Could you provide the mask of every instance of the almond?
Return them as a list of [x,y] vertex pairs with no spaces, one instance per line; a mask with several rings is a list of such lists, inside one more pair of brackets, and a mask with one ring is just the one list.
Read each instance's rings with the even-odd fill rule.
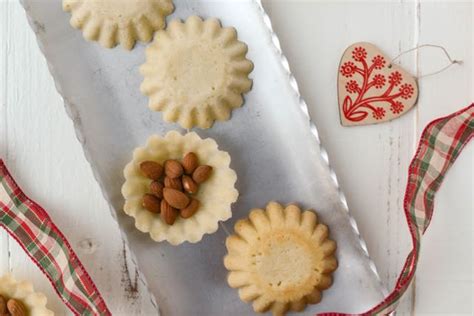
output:
[[167,202],[169,204],[173,207],[178,209],[182,209],[186,207],[189,203],[189,199],[187,195],[180,191],[171,188],[167,188],[165,187],[163,191],[164,198]]
[[183,173],[184,172],[181,163],[175,160],[167,160],[165,163],[165,172],[166,176],[167,176],[174,179],[180,177]]
[[143,197],[142,202],[142,206],[149,211],[155,213],[160,213],[160,199],[155,196],[156,195],[149,194],[145,194]]
[[173,179],[169,177],[165,177],[164,182],[165,187],[174,189],[180,191],[182,191],[183,187],[182,186],[181,180],[179,177]]
[[200,205],[200,202],[196,199],[192,198],[191,201],[188,206],[181,210],[180,211],[180,216],[185,219],[190,217],[194,215],[198,209]]
[[153,181],[150,185],[150,189],[151,193],[160,199],[164,198],[163,197],[163,187],[164,187],[162,183],[157,181]]
[[13,316],[26,316],[27,314],[26,310],[23,304],[20,302],[14,299],[9,299],[11,300],[8,300],[7,306],[9,313]]
[[7,314],[7,302],[5,298],[1,295],[0,296],[0,315]]
[[191,175],[198,166],[199,165],[197,156],[196,155],[194,152],[188,152],[184,157],[182,163],[185,173]]
[[162,175],[163,171],[163,167],[158,163],[153,161],[145,161],[140,164],[140,168],[142,172],[146,177],[151,179],[154,180],[159,180]]
[[165,201],[167,200],[162,200],[161,203],[161,210],[162,210],[161,214],[161,218],[165,223],[169,225],[173,225],[177,217],[178,213],[179,212]]
[[197,192],[199,188],[198,184],[192,180],[192,178],[188,176],[183,176],[182,179],[182,185],[185,191],[190,194],[193,194]]
[[195,182],[199,184],[206,181],[210,176],[212,171],[212,167],[207,165],[202,165],[198,167],[197,167],[195,171],[193,173],[192,177]]

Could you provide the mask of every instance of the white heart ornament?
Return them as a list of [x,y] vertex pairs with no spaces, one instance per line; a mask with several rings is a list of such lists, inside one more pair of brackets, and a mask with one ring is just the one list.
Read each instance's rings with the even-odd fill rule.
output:
[[412,108],[416,103],[419,91],[416,79],[401,67],[397,65],[389,65],[389,60],[381,50],[371,43],[361,42],[349,46],[345,51],[340,62],[338,73],[338,96],[339,110],[342,126],[348,126],[374,124],[392,120],[404,114]]

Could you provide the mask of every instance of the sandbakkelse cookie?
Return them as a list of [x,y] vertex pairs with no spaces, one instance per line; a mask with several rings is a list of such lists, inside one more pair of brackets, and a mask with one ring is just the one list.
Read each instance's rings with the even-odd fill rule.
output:
[[[237,177],[235,171],[230,168],[231,156],[226,152],[218,149],[217,143],[211,138],[203,139],[193,132],[182,135],[175,131],[170,131],[164,136],[153,135],[149,138],[145,146],[136,148],[133,153],[133,158],[124,169],[125,182],[122,187],[122,193],[125,199],[124,212],[134,218],[136,228],[145,233],[149,233],[151,238],[156,241],[167,241],[176,246],[186,241],[193,243],[200,241],[204,234],[214,233],[218,228],[218,222],[228,220],[231,216],[231,205],[237,200],[238,192],[235,188]],[[141,168],[141,164],[146,161],[154,161],[166,167],[165,161],[174,160],[181,160],[185,154],[191,152],[195,153],[199,160],[199,164],[212,167],[212,172],[207,179],[199,184],[199,190],[192,196],[200,202],[199,210],[187,219],[178,215],[172,225],[166,222],[166,218],[145,208],[143,204],[143,196],[150,192],[150,185],[153,180],[146,176]],[[197,182],[201,179],[194,178]]]
[[35,292],[32,284],[26,281],[18,281],[8,274],[0,277],[0,314],[3,315],[7,312],[6,316],[11,314],[16,315],[43,316],[52,316],[55,314],[46,307],[47,299],[42,293]]
[[235,225],[235,234],[228,237],[226,241],[226,245],[228,252],[224,259],[225,267],[229,270],[228,282],[231,287],[239,289],[239,297],[246,302],[253,302],[253,307],[256,312],[264,312],[271,310],[274,315],[284,315],[288,310],[299,311],[303,310],[307,304],[315,304],[321,300],[321,292],[332,284],[331,274],[337,267],[337,261],[335,257],[336,243],[328,238],[328,227],[318,222],[316,214],[312,211],[302,211],[295,205],[290,205],[285,208],[276,202],[270,202],[265,210],[255,209],[250,212],[248,219],[239,220]]
[[184,22],[177,20],[170,22],[166,30],[158,31],[152,43],[146,50],[146,62],[139,68],[144,77],[141,87],[142,93],[149,97],[149,106],[152,110],[163,112],[163,120],[170,122],[178,122],[183,128],[190,128],[196,126],[203,128],[210,128],[215,120],[223,121],[228,120],[233,109],[239,107],[243,104],[242,94],[250,90],[252,83],[248,76],[253,69],[253,63],[246,58],[247,45],[237,40],[237,34],[235,29],[231,27],[222,27],[218,19],[211,19],[203,20],[196,16],[191,16]]
[[165,17],[170,14],[174,8],[172,0],[63,0],[63,10],[71,13],[70,23],[74,28],[81,29],[85,38],[92,41],[98,41],[103,47],[110,48],[120,44],[126,49],[129,50],[133,48],[137,40],[144,42],[148,42],[152,39],[153,33],[157,30],[164,28],[165,24]]

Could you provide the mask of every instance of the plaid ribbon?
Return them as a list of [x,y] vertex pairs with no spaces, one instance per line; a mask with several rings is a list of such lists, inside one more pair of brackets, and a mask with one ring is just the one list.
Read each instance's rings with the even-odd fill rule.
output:
[[[415,155],[410,165],[404,201],[404,209],[412,239],[413,247],[407,258],[400,275],[392,292],[379,304],[361,315],[387,315],[395,310],[400,300],[410,285],[416,271],[422,237],[429,225],[433,214],[435,196],[446,174],[465,146],[474,136],[474,103],[469,106],[448,116],[437,119],[428,124],[423,132]],[[323,313],[322,315],[350,315],[341,313]]]
[[12,177],[0,158],[0,224],[20,245],[27,254],[47,277],[60,297],[75,315],[110,315],[108,308],[96,287],[67,240],[51,219],[44,209],[25,195]]

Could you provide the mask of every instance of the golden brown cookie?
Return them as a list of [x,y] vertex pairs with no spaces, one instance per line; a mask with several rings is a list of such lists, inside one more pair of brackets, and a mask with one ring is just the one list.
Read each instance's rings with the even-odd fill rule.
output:
[[248,219],[239,220],[235,225],[235,235],[228,236],[226,243],[228,253],[224,259],[225,266],[229,271],[228,282],[231,287],[239,289],[239,297],[246,302],[253,302],[253,307],[256,312],[265,312],[271,310],[274,315],[284,315],[288,310],[299,311],[303,310],[307,304],[315,304],[321,300],[321,291],[328,288],[332,283],[331,273],[337,268],[337,261],[335,257],[336,243],[328,238],[328,227],[318,222],[316,214],[312,211],[302,211],[295,205],[290,205],[285,208],[276,202],[270,202],[265,209],[253,209],[250,213]]

